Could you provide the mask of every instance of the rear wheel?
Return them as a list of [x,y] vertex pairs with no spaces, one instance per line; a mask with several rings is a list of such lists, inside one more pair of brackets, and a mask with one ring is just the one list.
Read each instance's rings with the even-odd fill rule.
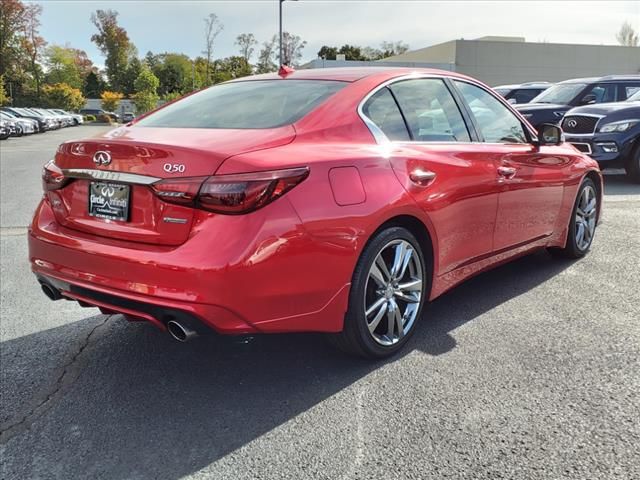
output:
[[628,159],[625,165],[625,168],[627,176],[630,180],[636,183],[640,183],[640,143],[635,149]]
[[365,248],[357,264],[353,277],[348,307],[343,331],[330,337],[335,345],[346,352],[370,358],[382,358],[392,355],[402,348],[414,331],[426,300],[427,270],[422,251],[415,237],[403,227],[391,227],[378,233]]
[[569,226],[566,244],[564,248],[553,248],[549,249],[550,253],[560,257],[571,258],[581,258],[589,251],[595,234],[599,199],[595,183],[589,178],[585,178],[581,184],[573,210]]

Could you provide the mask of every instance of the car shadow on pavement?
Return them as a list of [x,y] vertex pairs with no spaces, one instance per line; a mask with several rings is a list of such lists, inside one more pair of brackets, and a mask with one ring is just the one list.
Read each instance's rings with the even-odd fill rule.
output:
[[[182,345],[146,324],[128,324],[119,316],[114,316],[96,331],[95,336],[75,358],[79,372],[71,384],[62,386],[51,395],[50,408],[32,421],[31,429],[16,434],[5,446],[4,456],[9,470],[22,469],[18,478],[39,477],[37,470],[45,459],[55,464],[58,478],[73,478],[80,472],[87,478],[177,479],[198,471],[313,407],[384,365],[391,369],[398,356],[385,362],[370,362],[344,355],[328,346],[321,335],[278,335],[235,338],[211,336]],[[497,306],[539,285],[568,267],[572,262],[554,260],[542,251],[476,277],[432,303],[404,352],[421,351],[430,355],[441,355],[457,346],[451,331]],[[11,366],[12,351],[19,356],[22,364],[37,351],[32,344],[55,339],[72,338],[82,322],[97,321],[93,318],[5,342],[1,346],[7,352],[3,375],[18,375],[20,370]],[[30,435],[36,446],[38,461],[33,460],[34,451],[22,444],[21,438]],[[34,364],[43,359],[31,358]]]
[[640,195],[640,185],[632,182],[624,173],[610,173],[605,171],[603,178],[604,178],[604,191],[605,195]]

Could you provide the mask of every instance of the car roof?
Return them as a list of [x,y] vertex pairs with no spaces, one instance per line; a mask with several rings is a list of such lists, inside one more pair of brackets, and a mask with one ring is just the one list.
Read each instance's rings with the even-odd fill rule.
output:
[[560,82],[560,84],[575,83],[586,83],[609,82],[627,81],[629,80],[640,81],[640,75],[629,74],[627,75],[610,75],[599,77],[591,77],[570,79]]
[[464,75],[449,71],[436,69],[420,68],[398,67],[347,67],[339,68],[325,68],[293,70],[292,72],[282,76],[277,73],[273,73],[263,74],[240,78],[232,81],[234,82],[264,80],[275,80],[279,79],[294,80],[328,80],[350,82],[354,82],[366,77],[377,76],[392,78],[413,73],[443,75],[459,78],[470,78]]

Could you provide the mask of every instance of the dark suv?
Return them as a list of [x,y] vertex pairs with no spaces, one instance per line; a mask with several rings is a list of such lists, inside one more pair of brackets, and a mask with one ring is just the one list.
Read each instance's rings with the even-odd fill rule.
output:
[[633,181],[640,183],[640,87],[636,87],[636,92],[626,102],[611,103],[589,106],[578,107],[567,112],[561,124],[566,136],[566,140],[571,143],[579,150],[588,154],[598,162],[601,168],[625,168],[628,175]]
[[494,87],[493,89],[512,104],[525,104],[530,102],[540,94],[552,86],[552,84],[548,82],[527,82],[527,83],[511,85],[503,85]]
[[533,99],[531,103],[515,107],[535,127],[544,123],[560,123],[566,112],[574,107],[587,105],[625,101],[640,85],[640,75],[614,75],[597,78],[574,79],[561,82],[551,87]]

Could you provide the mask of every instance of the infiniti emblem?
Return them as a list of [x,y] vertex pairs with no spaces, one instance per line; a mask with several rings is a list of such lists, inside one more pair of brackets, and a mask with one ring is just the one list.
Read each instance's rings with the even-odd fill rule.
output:
[[93,158],[93,162],[100,166],[101,165],[107,165],[111,163],[111,156],[109,152],[105,151],[98,151],[94,154]]
[[572,128],[574,128],[576,127],[578,123],[577,121],[572,119],[567,122],[567,125]]

